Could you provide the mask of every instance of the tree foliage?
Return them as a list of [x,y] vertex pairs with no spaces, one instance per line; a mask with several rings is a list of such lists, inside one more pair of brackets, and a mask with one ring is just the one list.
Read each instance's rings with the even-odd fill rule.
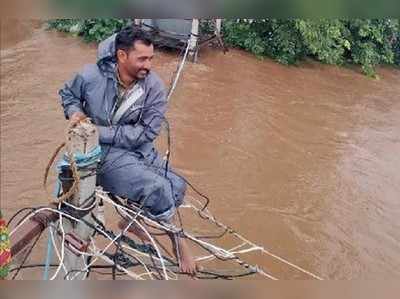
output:
[[275,59],[282,63],[289,64],[295,63],[306,57],[312,57],[319,61],[329,64],[342,65],[348,63],[360,65],[365,73],[370,76],[375,76],[375,66],[382,64],[400,64],[400,32],[398,19],[282,19],[270,19],[254,20],[242,19],[240,20],[230,20],[224,23],[224,32],[225,40],[232,46],[243,48],[259,56],[267,56]]
[[97,19],[58,19],[49,21],[48,24],[50,29],[55,29],[59,31],[70,33],[74,35],[81,36],[88,42],[99,42],[108,37],[114,33],[120,30],[124,27],[132,23],[131,19],[106,18],[102,19],[101,18]]
[[[311,57],[321,62],[334,65],[355,64],[360,65],[364,73],[370,76],[375,76],[375,66],[383,64],[400,65],[400,28],[399,19],[387,19],[250,19],[224,20],[223,32],[225,40],[229,45],[242,48],[253,53],[259,57],[270,57],[284,64],[294,64],[307,57]],[[132,22],[130,19],[108,18],[110,19],[61,19],[49,21],[49,27],[83,37],[87,41],[100,41]],[[207,27],[207,20],[203,25]]]

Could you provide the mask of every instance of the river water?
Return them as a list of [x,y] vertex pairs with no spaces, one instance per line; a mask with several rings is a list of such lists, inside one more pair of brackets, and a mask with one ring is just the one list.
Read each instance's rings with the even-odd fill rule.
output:
[[[243,51],[231,50],[225,55],[217,49],[205,49],[200,54],[199,63],[186,65],[175,93],[171,99],[168,115],[172,131],[172,164],[196,186],[211,198],[210,210],[223,222],[235,228],[245,236],[265,248],[325,278],[340,279],[391,277],[400,273],[400,70],[383,67],[378,69],[379,80],[368,79],[355,68],[341,68],[308,61],[298,66],[286,67],[268,59],[260,60]],[[37,23],[3,22],[1,34],[1,207],[7,218],[21,207],[39,205],[47,202],[41,183],[44,169],[52,152],[63,139],[66,122],[63,117],[57,93],[62,84],[84,65],[95,61],[97,47],[60,33],[46,31]],[[264,255],[254,254],[247,259],[264,267],[279,278],[300,279],[306,276]],[[168,84],[177,64],[177,54],[157,51],[153,67]],[[164,135],[159,143],[160,148],[165,148]]]

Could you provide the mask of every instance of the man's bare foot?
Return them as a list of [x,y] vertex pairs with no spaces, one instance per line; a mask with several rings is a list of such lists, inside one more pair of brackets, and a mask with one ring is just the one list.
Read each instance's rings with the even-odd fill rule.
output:
[[[128,229],[127,231],[134,234],[135,235],[143,242],[146,243],[151,242],[149,238],[145,232],[139,227],[134,224],[132,224]],[[122,219],[118,222],[118,226],[121,230],[125,230],[126,228],[129,224],[130,223],[123,219]]]
[[[196,263],[189,247],[185,240],[179,237],[176,239],[174,234],[168,234],[169,238],[170,238],[173,245],[173,250],[174,254],[178,261],[179,265],[180,271],[191,276],[195,276],[200,269]],[[142,242],[147,243],[151,243],[151,241],[141,228],[133,224],[127,229],[127,231],[136,235]],[[126,229],[129,224],[129,222],[123,219],[121,219],[118,224],[118,227],[122,230]],[[168,254],[168,250],[162,246],[162,247]],[[158,243],[159,247],[163,244]]]
[[[177,256],[177,259],[179,263],[180,271],[184,273],[188,274],[194,277],[199,269],[199,268],[196,263],[190,249],[185,240],[178,237],[179,239],[178,241],[177,239],[178,245],[178,252],[176,249],[176,244],[175,247],[174,245],[175,249],[174,251]],[[175,241],[174,244],[176,243]]]

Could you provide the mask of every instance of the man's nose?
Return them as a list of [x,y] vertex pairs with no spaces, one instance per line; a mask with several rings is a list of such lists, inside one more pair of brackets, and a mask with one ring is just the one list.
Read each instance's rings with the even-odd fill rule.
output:
[[144,65],[144,69],[145,68],[150,70],[152,66],[152,64],[150,60],[146,60]]

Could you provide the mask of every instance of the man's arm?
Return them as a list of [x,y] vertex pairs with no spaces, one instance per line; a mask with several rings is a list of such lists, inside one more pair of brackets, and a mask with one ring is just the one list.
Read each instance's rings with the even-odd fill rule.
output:
[[82,118],[86,117],[83,111],[82,104],[84,100],[83,96],[84,94],[85,83],[83,77],[78,73],[74,78],[66,83],[64,87],[59,92],[60,98],[61,96],[61,101],[66,119],[70,119],[72,121],[78,121]]
[[106,126],[98,126],[100,141],[100,143],[109,144],[121,148],[132,150],[147,142],[153,142],[159,133],[164,120],[167,107],[166,90],[161,82],[158,82],[150,89],[143,112],[142,118],[139,123],[130,125],[130,124],[105,127]]

